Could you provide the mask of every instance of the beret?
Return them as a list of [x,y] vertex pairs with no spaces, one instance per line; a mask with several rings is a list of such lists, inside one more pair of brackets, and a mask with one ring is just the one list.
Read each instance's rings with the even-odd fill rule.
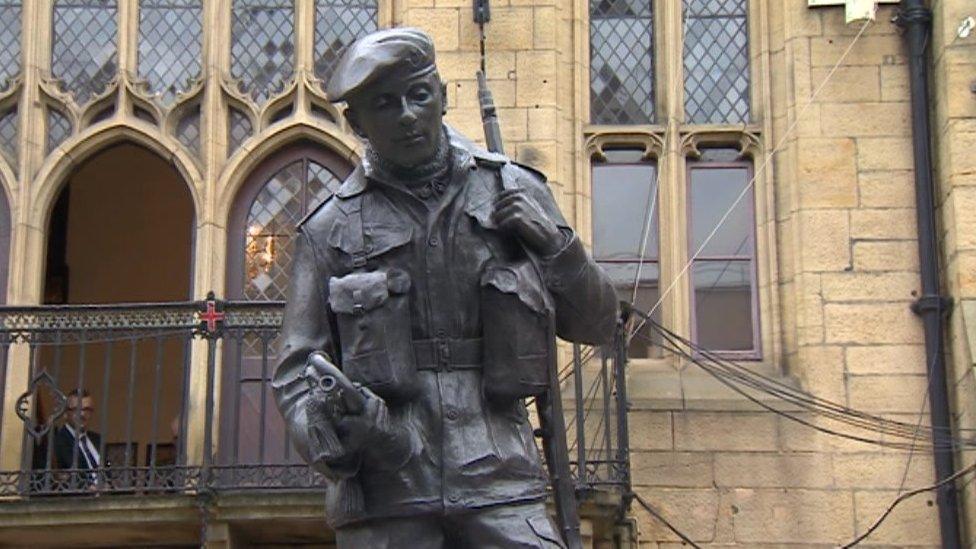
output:
[[407,68],[412,75],[426,74],[434,70],[434,49],[433,42],[427,34],[417,28],[390,28],[371,33],[355,41],[344,50],[326,87],[326,93],[330,101],[335,102],[343,101],[394,69]]

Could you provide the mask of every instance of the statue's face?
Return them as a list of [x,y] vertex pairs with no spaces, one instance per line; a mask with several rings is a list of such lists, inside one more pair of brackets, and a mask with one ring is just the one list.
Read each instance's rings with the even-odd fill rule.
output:
[[410,77],[395,73],[374,83],[350,98],[346,116],[350,124],[357,133],[368,140],[376,153],[384,160],[394,165],[406,168],[415,168],[428,162],[435,157],[441,140],[442,122],[445,107],[444,92],[438,73],[434,71],[425,75]]

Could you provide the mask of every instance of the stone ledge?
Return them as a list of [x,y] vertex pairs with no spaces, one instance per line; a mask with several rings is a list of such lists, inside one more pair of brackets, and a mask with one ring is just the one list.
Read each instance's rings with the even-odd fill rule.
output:
[[[686,411],[765,411],[765,409],[742,394],[726,386],[720,381],[694,364],[689,364],[679,370],[670,366],[661,367],[659,361],[636,361],[631,364],[627,382],[631,410]],[[769,394],[741,386],[745,394],[783,411],[800,411],[799,407],[785,402]],[[768,364],[757,363],[749,369],[795,389],[800,389],[800,385],[795,379],[783,375]]]

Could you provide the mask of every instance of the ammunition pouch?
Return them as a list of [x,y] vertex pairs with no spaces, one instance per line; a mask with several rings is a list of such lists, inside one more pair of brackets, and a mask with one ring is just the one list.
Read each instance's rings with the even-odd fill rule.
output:
[[484,357],[483,386],[485,395],[492,400],[509,400],[539,395],[548,389],[548,376],[552,314],[546,300],[541,277],[528,259],[509,264],[488,267],[482,275],[480,293],[483,328],[483,349]]
[[410,278],[406,272],[396,269],[387,271],[355,272],[340,278],[334,277],[329,280],[329,304],[336,316],[341,344],[343,371],[351,381],[362,384],[384,399],[403,400],[413,397],[418,392],[418,378],[412,343],[409,301]]

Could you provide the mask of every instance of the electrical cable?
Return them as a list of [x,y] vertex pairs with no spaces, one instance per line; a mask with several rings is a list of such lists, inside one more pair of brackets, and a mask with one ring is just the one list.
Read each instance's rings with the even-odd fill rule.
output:
[[685,534],[680,531],[658,512],[655,510],[646,502],[642,496],[636,493],[632,493],[634,498],[649,514],[660,522],[676,535],[684,542],[696,549],[702,549],[699,545],[693,541]]
[[[702,361],[680,346],[684,342],[678,343],[664,330],[654,323],[654,327],[662,337],[663,343],[657,343],[663,348],[699,366],[729,388],[764,409],[786,418],[824,433],[861,442],[887,447],[907,450],[911,448],[910,443],[886,440],[844,432],[814,424],[807,420],[777,408],[749,393],[731,380],[735,379],[742,380],[742,375],[728,375]],[[865,430],[905,438],[910,438],[905,433],[879,429],[877,423],[888,421],[877,417],[875,422],[864,422],[856,418],[852,420],[839,413],[829,414],[815,408],[806,407],[807,409],[841,422],[851,424]],[[976,447],[974,442],[953,440],[951,447]],[[754,389],[782,398],[780,394],[766,390],[761,384],[753,384]],[[651,341],[648,337],[641,334],[638,336]]]
[[929,491],[936,490],[976,470],[976,461],[965,468],[946,478],[939,482],[923,487],[906,492],[897,497],[865,532],[841,548],[848,549],[858,544],[872,534],[894,510],[896,506],[905,500],[922,493]]
[[[650,310],[650,315],[654,314],[675,287],[710,241],[715,235],[744,197],[754,185],[757,178],[766,168],[776,153],[782,148],[800,120],[852,50],[872,21],[867,19],[851,42],[796,116],[772,151],[768,154],[758,169],[754,172],[753,176],[696,251],[674,278]],[[631,334],[631,338],[643,325],[646,320],[639,323]]]
[[[836,419],[840,419],[850,424],[905,438],[914,437],[918,425],[891,420],[856,410],[815,396],[753,371],[717,355],[707,349],[703,348],[665,328],[655,321],[649,319],[657,332],[678,347],[685,346],[690,350],[689,361],[696,362],[705,369],[709,369],[711,365],[701,363],[700,356],[715,363],[719,371],[711,370],[718,375],[725,375],[755,389],[771,394],[796,405]],[[926,436],[932,438],[947,431],[925,427]],[[972,445],[975,441],[964,441],[964,445]],[[639,315],[644,315],[639,311],[633,311]],[[972,432],[970,428],[962,432]]]

